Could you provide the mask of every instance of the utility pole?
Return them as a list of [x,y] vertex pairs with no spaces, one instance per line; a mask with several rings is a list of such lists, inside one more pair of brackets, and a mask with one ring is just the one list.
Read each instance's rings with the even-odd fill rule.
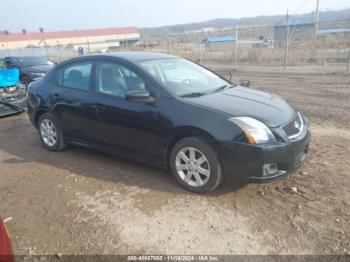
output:
[[238,31],[239,26],[236,26],[235,33],[235,67],[237,70],[238,62],[238,34],[239,36]]
[[123,40],[124,44],[123,48],[124,46],[124,51],[125,49],[128,50],[128,43],[127,36],[125,33],[124,38],[124,42]]
[[169,33],[168,38],[168,43],[169,49],[169,53],[170,55],[172,51],[171,48],[171,36]]
[[199,40],[198,38],[199,44],[199,62],[201,65],[202,61],[202,34],[203,33],[199,32]]
[[347,71],[350,75],[350,43],[348,46],[348,56],[347,67]]
[[319,0],[315,0],[317,1],[316,5],[315,18],[315,33],[314,38],[316,42],[317,40],[318,25],[319,23]]
[[288,65],[288,56],[289,40],[289,16],[288,11],[287,9],[286,22],[286,43],[285,47],[284,68],[287,69]]
[[350,73],[350,47],[349,49],[349,53],[347,67],[347,72]]
[[145,39],[146,49],[148,49],[148,38],[146,34]]

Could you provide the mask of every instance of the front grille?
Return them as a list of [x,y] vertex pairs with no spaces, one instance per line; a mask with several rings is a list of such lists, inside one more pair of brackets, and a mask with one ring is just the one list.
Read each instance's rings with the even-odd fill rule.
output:
[[303,126],[303,121],[299,113],[298,113],[296,118],[294,120],[287,124],[283,126],[283,129],[286,134],[289,138],[293,138],[297,136],[301,133]]

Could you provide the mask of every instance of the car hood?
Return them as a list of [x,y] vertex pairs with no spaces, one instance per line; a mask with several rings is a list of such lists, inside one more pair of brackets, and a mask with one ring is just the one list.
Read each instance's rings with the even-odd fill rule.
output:
[[25,67],[24,69],[31,72],[40,72],[45,73],[47,72],[55,66],[53,65],[35,65],[37,66],[33,66]]
[[225,113],[232,116],[245,116],[252,117],[261,121],[270,127],[277,127],[293,120],[296,114],[295,110],[284,100],[278,96],[268,93],[245,87],[238,86],[233,88],[212,94],[194,98],[191,98],[187,101],[218,111]]

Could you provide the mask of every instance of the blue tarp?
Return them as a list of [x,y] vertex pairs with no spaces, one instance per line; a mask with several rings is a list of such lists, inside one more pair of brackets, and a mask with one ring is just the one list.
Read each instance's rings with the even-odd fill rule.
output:
[[4,87],[15,86],[19,81],[19,70],[17,69],[0,69],[0,88]]

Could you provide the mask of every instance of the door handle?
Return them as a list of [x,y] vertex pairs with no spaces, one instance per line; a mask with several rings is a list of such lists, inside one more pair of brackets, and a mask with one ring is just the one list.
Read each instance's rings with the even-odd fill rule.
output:
[[95,104],[91,106],[93,107],[92,108],[96,110],[97,111],[102,111],[106,109],[106,106],[99,104]]
[[73,101],[72,104],[73,106],[81,108],[79,107],[82,107],[82,103],[79,101]]

